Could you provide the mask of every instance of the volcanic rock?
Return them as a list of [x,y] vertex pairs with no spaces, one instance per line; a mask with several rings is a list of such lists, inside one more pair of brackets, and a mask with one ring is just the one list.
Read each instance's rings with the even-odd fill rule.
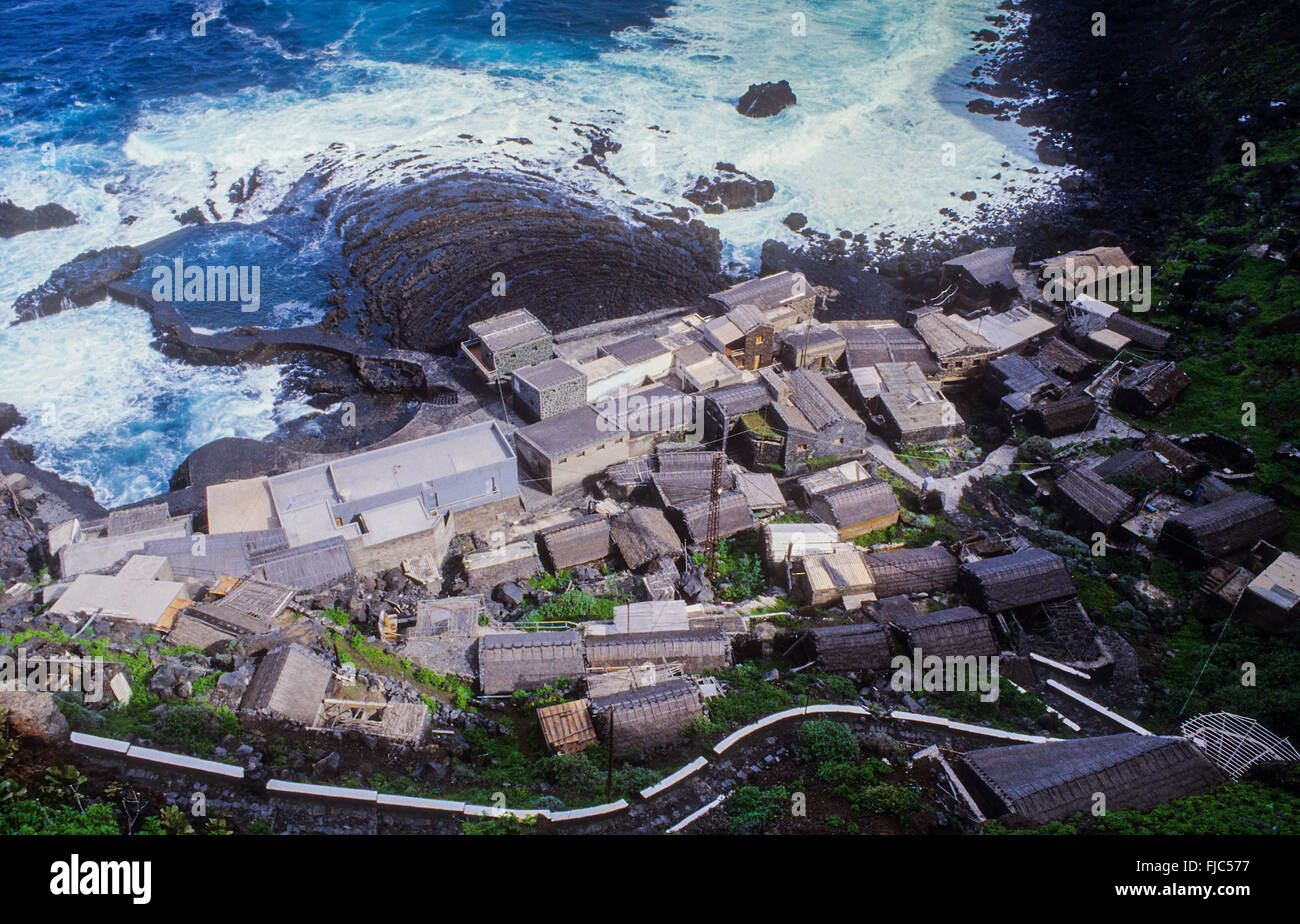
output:
[[0,200],[0,237],[11,238],[23,233],[67,227],[76,224],[77,216],[59,204],[48,203],[29,210],[7,200]]
[[737,103],[737,110],[740,114],[753,118],[761,118],[773,116],[785,109],[796,104],[797,100],[787,80],[776,82],[769,82],[761,84],[751,84],[746,92]]
[[56,269],[45,283],[19,297],[13,305],[18,323],[57,313],[70,307],[88,305],[107,297],[107,285],[130,276],[140,266],[141,254],[137,249],[127,246],[118,246],[99,251],[88,251]]

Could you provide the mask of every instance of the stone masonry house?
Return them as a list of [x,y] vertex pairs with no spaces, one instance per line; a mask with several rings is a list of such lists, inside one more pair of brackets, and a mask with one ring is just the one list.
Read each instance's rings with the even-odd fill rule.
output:
[[496,695],[540,687],[563,677],[574,679],[581,677],[584,671],[582,634],[575,629],[557,632],[512,633],[480,637],[478,645],[479,681],[483,695]]
[[555,355],[553,339],[549,330],[527,310],[519,309],[468,325],[471,337],[461,344],[461,351],[469,360],[476,371],[489,383],[494,383],[518,369],[551,359]]
[[560,359],[550,359],[538,364],[515,370],[512,376],[513,391],[518,402],[527,409],[533,419],[541,420],[578,407],[587,403],[587,377],[581,370]]

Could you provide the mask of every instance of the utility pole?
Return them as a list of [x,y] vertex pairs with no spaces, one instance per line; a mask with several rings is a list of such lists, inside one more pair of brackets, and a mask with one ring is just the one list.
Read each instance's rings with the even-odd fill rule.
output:
[[606,802],[612,802],[613,782],[613,772],[615,741],[614,735],[615,729],[615,720],[616,706],[611,705],[609,713],[609,751],[607,769]]

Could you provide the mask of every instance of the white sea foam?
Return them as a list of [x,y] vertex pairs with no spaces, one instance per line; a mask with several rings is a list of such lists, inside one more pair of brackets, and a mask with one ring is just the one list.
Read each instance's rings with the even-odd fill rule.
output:
[[164,357],[149,345],[153,335],[149,319],[141,310],[109,301],[0,330],[0,381],[4,382],[4,395],[29,421],[10,435],[38,447],[37,463],[63,476],[90,485],[101,504],[112,505],[135,501],[164,489],[175,467],[195,448],[226,435],[259,438],[271,432],[279,422],[302,415],[310,408],[299,400],[276,406],[284,367],[227,367],[193,366]]

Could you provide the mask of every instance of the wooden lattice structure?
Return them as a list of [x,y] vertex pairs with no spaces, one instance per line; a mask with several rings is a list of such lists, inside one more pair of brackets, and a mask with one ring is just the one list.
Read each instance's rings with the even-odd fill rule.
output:
[[590,713],[588,700],[582,699],[539,708],[536,713],[545,742],[552,753],[569,754],[581,752],[597,741],[597,737]]
[[1279,737],[1253,719],[1223,712],[1199,715],[1184,722],[1180,730],[1229,778],[1236,780],[1257,764],[1271,762],[1300,763],[1300,754],[1288,739]]

